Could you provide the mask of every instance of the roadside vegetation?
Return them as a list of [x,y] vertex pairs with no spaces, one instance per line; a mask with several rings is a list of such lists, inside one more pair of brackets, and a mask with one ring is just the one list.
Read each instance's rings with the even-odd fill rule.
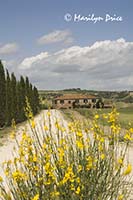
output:
[[[119,114],[120,114],[118,118],[119,118],[119,122],[122,128],[126,128],[131,125],[132,127],[133,125],[133,104],[132,106],[123,108],[118,108],[117,110]],[[75,109],[75,110],[87,119],[88,119],[92,120],[94,116],[96,113],[102,116],[103,115],[108,113],[111,112],[111,109]],[[103,125],[108,125],[106,121],[107,120],[101,119],[100,122]],[[65,109],[64,112],[66,112]]]
[[[16,126],[13,120],[13,125],[14,130],[11,135],[16,141],[16,150],[12,159],[3,163],[3,169],[6,177],[0,177],[0,195],[1,200],[8,200],[6,199],[15,200],[47,200],[45,199],[54,200],[92,200],[90,199],[99,200],[126,200],[130,194],[132,185],[129,186],[128,182],[131,177],[132,166],[128,159],[128,150],[130,142],[133,140],[133,128],[129,127],[123,135],[121,132],[121,127],[118,119],[119,115],[115,108],[109,113],[104,114],[104,118],[108,124],[110,130],[107,135],[101,127],[100,124],[100,116],[98,113],[93,116],[91,123],[73,119],[67,126],[64,125],[59,121],[58,116],[53,120],[50,109],[47,113],[45,120],[43,118],[40,125],[35,122],[31,109],[27,100],[26,114],[31,130],[30,132],[23,130],[21,141],[18,141],[16,135]],[[123,143],[118,142],[121,136],[123,139]]]

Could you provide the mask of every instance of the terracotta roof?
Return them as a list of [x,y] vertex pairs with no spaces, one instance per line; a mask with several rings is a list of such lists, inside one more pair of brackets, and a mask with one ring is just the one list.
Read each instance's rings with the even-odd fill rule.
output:
[[96,97],[97,96],[88,95],[74,94],[64,94],[66,95],[59,96],[54,99],[57,100],[67,100],[80,99],[95,99]]

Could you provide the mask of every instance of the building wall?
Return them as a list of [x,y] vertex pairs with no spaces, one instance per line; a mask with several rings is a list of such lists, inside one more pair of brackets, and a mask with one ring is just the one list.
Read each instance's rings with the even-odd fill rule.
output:
[[77,100],[56,100],[56,105],[54,100],[53,105],[53,107],[58,109],[63,108],[73,108],[73,103],[76,102],[76,105],[81,105],[79,106],[85,105],[94,104],[92,99],[87,99],[87,102],[84,102],[84,99],[81,99]]

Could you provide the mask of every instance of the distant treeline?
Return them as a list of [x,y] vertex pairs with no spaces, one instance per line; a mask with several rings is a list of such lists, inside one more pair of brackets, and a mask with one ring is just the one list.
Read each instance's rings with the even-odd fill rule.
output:
[[0,127],[6,126],[10,126],[13,118],[16,122],[16,123],[24,121],[26,119],[24,109],[26,105],[26,96],[28,99],[34,115],[35,114],[38,112],[39,108],[39,96],[37,88],[32,86],[32,85],[29,81],[28,77],[24,78],[22,75],[20,78],[20,80],[16,80],[14,73],[10,74],[9,74],[8,70],[5,71],[2,63],[0,59]]

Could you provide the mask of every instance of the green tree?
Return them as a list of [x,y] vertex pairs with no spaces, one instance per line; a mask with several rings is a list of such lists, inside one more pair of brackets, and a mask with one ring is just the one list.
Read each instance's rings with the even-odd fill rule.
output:
[[26,96],[28,97],[29,101],[30,104],[33,111],[33,114],[36,114],[38,112],[39,106],[39,96],[37,88],[32,86],[32,85],[29,81],[28,77],[24,78],[25,77],[21,76],[19,81],[17,81],[15,76],[13,72],[10,77],[10,75],[7,69],[6,71],[6,77],[3,65],[0,59],[0,127],[2,127],[6,125],[8,126],[11,125],[12,118],[13,119],[17,122],[21,122],[25,120],[26,119],[24,109],[26,105]]
[[30,86],[29,79],[30,78],[26,77],[25,82],[25,94],[28,99],[30,98]]
[[33,105],[34,105],[33,109],[33,113],[36,114],[37,114],[38,111],[40,106],[39,103],[39,96],[37,88],[34,86],[33,91]]
[[12,112],[11,107],[12,107],[11,100],[12,96],[11,85],[11,81],[10,76],[8,70],[6,70],[6,125],[8,125],[8,127],[11,123],[11,110]]
[[0,127],[3,127],[5,124],[5,118],[6,116],[5,117],[6,103],[6,86],[5,73],[3,65],[0,59]]
[[16,122],[17,118],[17,108],[16,110],[17,106],[17,83],[16,78],[13,72],[11,75],[11,117],[13,120],[14,118]]
[[26,92],[25,87],[25,81],[22,75],[20,78],[20,83],[19,81],[17,89],[19,90],[18,93],[19,97],[18,95],[18,100],[19,106],[18,104],[19,108],[19,119],[20,121],[24,121],[26,119],[25,115],[24,110],[26,104],[25,103]]
[[103,108],[104,106],[103,100],[100,98],[96,103],[96,108]]

